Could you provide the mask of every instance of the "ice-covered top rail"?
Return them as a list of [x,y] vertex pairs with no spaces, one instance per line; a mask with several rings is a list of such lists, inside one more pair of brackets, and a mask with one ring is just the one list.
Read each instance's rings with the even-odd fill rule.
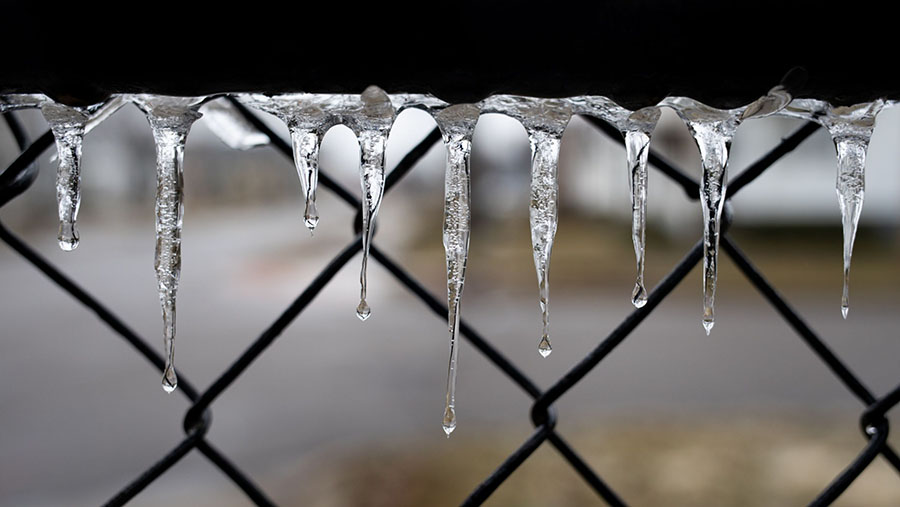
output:
[[427,111],[436,121],[447,149],[443,235],[446,257],[449,314],[450,356],[443,425],[448,436],[456,426],[455,389],[458,349],[459,306],[465,280],[471,213],[469,164],[474,127],[480,114],[503,114],[520,121],[529,137],[532,154],[530,209],[531,234],[543,322],[538,352],[546,358],[551,352],[549,317],[549,272],[552,247],[557,227],[559,198],[557,175],[560,141],[572,115],[590,115],[609,123],[625,136],[627,172],[631,190],[633,239],[637,272],[632,301],[638,309],[647,302],[644,273],[648,149],[662,107],[671,108],[681,117],[697,144],[701,157],[700,206],[704,224],[703,325],[708,335],[713,325],[720,227],[727,191],[727,164],[732,138],[743,121],[774,115],[796,117],[818,122],[831,133],[838,155],[837,189],[844,230],[844,287],[840,306],[846,319],[849,306],[849,271],[854,239],[863,201],[866,150],[879,112],[896,102],[881,99],[849,106],[835,106],[819,99],[792,99],[789,86],[779,85],[749,104],[722,110],[688,97],[666,97],[656,104],[631,110],[602,95],[584,95],[565,98],[541,98],[513,95],[493,95],[477,102],[452,104],[429,94],[404,93],[390,94],[374,85],[357,94],[290,93],[282,94],[236,93],[182,97],[146,94],[117,94],[95,104],[71,106],[39,93],[0,95],[0,113],[27,108],[39,108],[50,126],[58,148],[57,195],[60,246],[65,250],[76,249],[79,239],[76,222],[80,201],[81,139],[86,133],[129,101],[147,115],[157,148],[156,267],[159,294],[163,312],[167,363],[162,385],[170,392],[177,384],[174,368],[175,298],[180,276],[184,145],[192,123],[207,114],[212,130],[233,148],[246,149],[268,143],[268,137],[254,127],[238,107],[248,107],[274,115],[286,124],[292,140],[294,160],[305,202],[304,222],[311,232],[319,223],[316,201],[319,145],[329,128],[341,124],[348,126],[360,140],[360,158],[362,267],[357,315],[364,321],[372,314],[366,298],[366,267],[373,228],[385,188],[384,154],[387,137],[398,114],[409,107]]

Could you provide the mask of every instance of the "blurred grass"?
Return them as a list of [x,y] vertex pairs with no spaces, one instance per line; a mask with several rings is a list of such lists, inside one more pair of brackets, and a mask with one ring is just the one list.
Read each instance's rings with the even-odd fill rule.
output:
[[[706,418],[699,420],[651,420],[607,422],[596,427],[564,431],[578,452],[629,505],[668,506],[726,505],[739,507],[808,504],[865,446],[852,421],[814,420],[807,414],[804,419],[752,417]],[[283,505],[383,507],[442,506],[457,505],[523,441],[528,429],[516,432],[481,430],[475,443],[465,445],[433,439],[367,446],[322,447],[279,480],[273,492]],[[597,505],[603,503],[550,445],[544,445],[494,493],[486,505],[527,507]],[[900,490],[895,471],[878,458],[842,496],[836,505],[878,507],[900,505]]]
[[[842,258],[841,229],[838,225],[788,227],[780,226],[733,227],[729,235],[773,284],[801,291],[840,290]],[[553,250],[551,277],[553,285],[574,288],[593,287],[597,288],[627,286],[629,291],[635,275],[634,255],[629,224],[573,215],[561,218]],[[475,220],[466,287],[530,290],[536,284],[527,220]],[[895,291],[900,284],[900,271],[896,261],[900,247],[900,237],[896,230],[861,227],[857,235],[851,278],[854,287],[880,291]],[[648,226],[645,276],[649,288],[667,274],[700,237],[699,225],[696,234],[671,235]],[[443,252],[439,236],[432,230],[422,227],[410,247],[406,260],[418,268],[415,273],[437,286],[443,283],[441,272],[433,269],[435,262],[442,262]],[[719,279],[735,291],[753,290],[728,258],[720,263]]]

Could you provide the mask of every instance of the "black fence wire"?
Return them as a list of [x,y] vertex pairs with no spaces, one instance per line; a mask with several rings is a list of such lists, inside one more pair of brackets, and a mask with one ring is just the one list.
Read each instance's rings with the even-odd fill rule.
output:
[[[672,291],[702,258],[702,241],[697,243],[650,293],[645,306],[633,311],[596,346],[592,351],[547,389],[542,389],[463,319],[460,334],[535,401],[530,412],[535,432],[462,501],[462,505],[481,505],[545,441],[552,445],[604,502],[617,507],[627,503],[587,464],[555,429],[558,417],[553,404],[600,364]],[[270,498],[243,472],[205,438],[211,423],[211,405],[267,349],[349,261],[362,249],[360,236],[343,248],[271,325],[206,389],[198,392],[183,370],[179,372],[179,391],[193,403],[183,418],[185,438],[107,502],[109,506],[124,505],[194,449],[200,452],[239,487],[257,505],[275,505]],[[840,381],[864,406],[859,425],[867,442],[856,458],[809,503],[817,507],[832,504],[879,454],[900,473],[900,458],[887,442],[889,427],[887,412],[900,402],[900,386],[878,399],[827,346],[749,260],[726,233],[733,217],[730,204],[726,204],[720,247],[763,296]],[[41,256],[0,222],[0,239],[96,315],[162,372],[164,358],[115,314]],[[36,159],[54,143],[49,131],[31,143],[13,113],[5,113],[4,117],[22,152],[0,176],[0,209],[31,186],[37,175]],[[728,187],[728,200],[817,130],[818,125],[809,121],[732,179]],[[370,255],[424,303],[438,318],[447,319],[447,305],[424,288],[410,273],[373,244]],[[396,165],[386,178],[385,192],[389,192],[441,138],[436,127]],[[651,165],[680,185],[689,199],[699,199],[699,184],[685,172],[651,151],[648,159]],[[291,160],[292,148],[257,116],[235,100],[229,99],[247,120],[270,138],[273,147]],[[318,175],[321,184],[358,211],[359,199],[322,171]],[[617,129],[599,119],[587,117],[592,124],[612,138],[625,143]],[[353,229],[359,234],[360,217],[358,212]]]

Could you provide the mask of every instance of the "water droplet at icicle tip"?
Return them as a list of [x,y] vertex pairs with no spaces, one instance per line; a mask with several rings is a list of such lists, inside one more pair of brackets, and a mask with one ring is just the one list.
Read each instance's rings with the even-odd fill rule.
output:
[[174,391],[177,387],[177,376],[175,372],[174,365],[167,364],[165,368],[164,374],[162,380],[162,386],[166,393],[170,393]]
[[637,281],[635,285],[632,295],[632,304],[637,308],[641,308],[645,306],[647,302],[648,295],[646,289],[641,281]]
[[455,409],[452,405],[446,407],[444,413],[442,423],[442,428],[448,439],[452,432],[456,429],[457,423]]
[[539,344],[538,351],[541,356],[545,358],[549,356],[552,352],[552,347],[548,335],[543,335],[541,340]]
[[370,317],[371,313],[371,309],[367,302],[363,298],[356,309],[356,313],[358,317],[361,321],[366,321]]

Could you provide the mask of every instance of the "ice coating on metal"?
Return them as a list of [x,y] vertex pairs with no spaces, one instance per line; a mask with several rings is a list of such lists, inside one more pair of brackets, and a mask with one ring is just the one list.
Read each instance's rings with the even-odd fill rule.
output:
[[469,246],[471,217],[470,174],[471,139],[480,113],[478,106],[469,104],[459,104],[442,110],[434,115],[447,149],[443,230],[443,243],[446,257],[449,343],[450,355],[442,426],[448,438],[456,427],[455,399],[459,349],[458,334],[460,318],[459,307],[464,285]]
[[632,304],[637,308],[643,307],[647,301],[647,292],[644,281],[646,241],[647,185],[648,187],[647,164],[651,135],[660,117],[659,107],[647,107],[634,112],[619,106],[606,97],[598,96],[586,96],[569,99],[575,112],[597,117],[615,126],[625,137],[626,163],[632,208],[632,237],[636,262],[636,279],[631,298]]
[[145,114],[150,124],[156,146],[157,164],[156,228],[155,269],[164,325],[164,341],[166,361],[162,382],[163,388],[169,393],[177,388],[177,378],[174,365],[175,350],[176,296],[181,270],[181,236],[183,221],[183,161],[185,142],[191,126],[201,115],[198,110],[203,101],[203,97],[195,98],[136,95],[131,99]]
[[715,322],[715,312],[714,308],[717,279],[717,263],[721,217],[726,195],[727,164],[731,141],[739,124],[743,109],[722,110],[716,109],[686,97],[667,98],[662,104],[674,109],[686,124],[699,149],[701,157],[702,173],[700,188],[700,197],[703,220],[703,248],[704,252],[703,273],[703,311],[702,324],[708,336]]
[[503,95],[490,97],[481,103],[482,111],[500,113],[517,119],[524,127],[528,135],[532,153],[530,219],[533,256],[538,279],[543,328],[538,350],[542,357],[547,357],[552,351],[549,327],[549,271],[552,248],[558,223],[558,184],[557,173],[560,143],[564,131],[573,113],[571,101],[564,99],[539,99],[519,96]]
[[244,151],[257,147],[264,146],[270,143],[270,138],[253,126],[228,99],[224,97],[207,102],[199,109],[208,128],[229,148]]
[[808,99],[794,100],[785,111],[786,115],[817,121],[828,130],[835,145],[838,163],[836,189],[842,220],[843,246],[843,277],[841,303],[841,315],[846,319],[849,312],[849,279],[853,248],[864,199],[865,181],[865,164],[868,145],[875,128],[875,119],[886,103],[882,100],[848,106],[835,107],[823,101]]
[[741,121],[753,118],[763,118],[777,113],[784,109],[792,100],[791,95],[783,86],[779,85],[771,89],[768,93],[745,107],[741,115]]

